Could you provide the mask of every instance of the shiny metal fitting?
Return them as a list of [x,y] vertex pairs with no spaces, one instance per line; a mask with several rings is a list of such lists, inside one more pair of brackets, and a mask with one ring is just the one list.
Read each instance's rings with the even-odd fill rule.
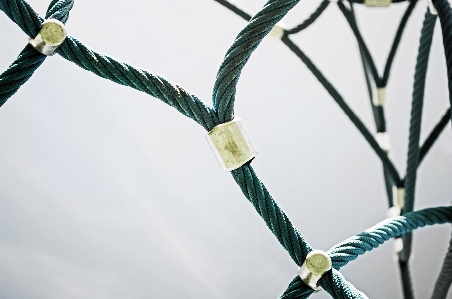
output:
[[394,206],[390,208],[389,208],[387,212],[387,217],[388,219],[398,217],[401,215],[401,210],[400,206]]
[[394,253],[394,260],[398,261],[401,253],[403,249],[403,239],[400,237],[393,239]]
[[389,100],[389,96],[387,87],[376,87],[378,88],[374,88],[373,97],[373,104],[378,107],[385,105],[388,101]]
[[405,207],[404,206],[404,200],[405,192],[405,188],[401,187],[398,187],[394,186],[392,192],[393,190],[393,206],[397,206],[401,208]]
[[226,171],[230,171],[238,168],[250,161],[256,156],[257,151],[241,119],[236,116],[233,120],[216,126],[208,133],[206,137],[221,167]]
[[376,140],[382,150],[383,150],[389,155],[391,151],[391,146],[389,134],[386,132],[378,132],[375,137]]
[[433,0],[428,0],[428,6],[429,10],[432,15],[436,15],[438,14],[437,10],[432,1]]
[[317,282],[319,281],[323,274],[330,270],[332,267],[332,263],[331,259],[327,253],[323,251],[319,250],[312,250],[307,256],[301,267],[299,268],[297,272],[303,282],[312,288],[316,292],[321,291],[323,287],[317,286]]
[[392,0],[364,0],[365,5],[368,7],[388,7],[392,2]]
[[272,29],[269,33],[269,35],[277,39],[281,39],[283,36],[285,31],[286,25],[282,22],[278,22]]
[[63,23],[55,19],[47,19],[42,25],[39,32],[35,38],[29,38],[29,42],[36,50],[45,55],[50,56],[54,55],[54,51],[63,43],[67,36],[67,32]]

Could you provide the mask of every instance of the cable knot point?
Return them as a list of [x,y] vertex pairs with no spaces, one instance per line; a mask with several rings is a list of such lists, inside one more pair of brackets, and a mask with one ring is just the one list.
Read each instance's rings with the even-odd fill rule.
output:
[[316,292],[322,290],[322,286],[317,286],[317,283],[324,274],[332,268],[332,262],[330,256],[326,252],[319,250],[313,250],[307,255],[305,260],[302,265],[297,272],[302,281],[310,287]]
[[278,22],[272,29],[269,33],[269,35],[277,39],[281,39],[283,36],[285,31],[286,25],[282,22]]
[[233,120],[216,126],[208,133],[206,137],[221,167],[226,171],[231,171],[242,166],[253,159],[256,155],[257,151],[242,121],[239,117],[235,116]]
[[36,37],[29,39],[29,43],[39,52],[45,55],[50,56],[54,55],[54,51],[64,42],[67,36],[67,32],[63,23],[55,19],[47,19],[42,25]]

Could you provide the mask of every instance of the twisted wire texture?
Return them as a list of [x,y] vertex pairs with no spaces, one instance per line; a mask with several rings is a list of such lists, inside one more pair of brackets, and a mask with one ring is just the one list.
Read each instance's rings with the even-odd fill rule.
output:
[[260,11],[252,18],[248,24],[238,35],[233,44],[228,50],[218,72],[214,86],[212,98],[214,107],[221,123],[232,120],[234,113],[234,106],[236,87],[242,70],[253,52],[264,38],[278,21],[282,19],[287,12],[299,2],[299,0],[269,0]]
[[339,269],[366,252],[372,250],[392,238],[397,237],[410,232],[416,229],[427,225],[442,224],[452,221],[452,207],[434,207],[408,213],[403,216],[387,219],[381,222],[367,230],[348,239],[331,248],[328,252],[332,260],[333,268]]
[[437,280],[435,284],[433,293],[431,299],[446,299],[449,289],[452,283],[452,235],[451,238],[448,250],[444,259],[443,265]]
[[234,179],[240,187],[246,198],[251,202],[258,213],[263,219],[269,228],[297,265],[301,266],[307,255],[312,249],[295,227],[292,224],[287,216],[279,207],[257,176],[250,164],[241,167],[230,172]]
[[[415,74],[413,86],[411,115],[410,120],[409,138],[406,175],[405,182],[405,189],[404,206],[403,211],[404,213],[413,211],[414,207],[416,181],[417,177],[417,171],[419,164],[420,146],[419,148],[423,106],[425,85],[429,56],[433,37],[433,33],[436,21],[436,15],[432,15],[427,9],[421,34],[417,60],[415,70]],[[410,242],[411,238],[404,238],[403,250],[400,255],[401,261],[408,261],[410,256],[412,242]]]
[[[43,62],[46,56],[38,52],[31,46],[27,44],[12,64],[0,76],[0,107],[26,82]],[[35,37],[44,20],[25,2],[17,0],[11,1],[0,0],[0,8],[12,21],[17,23],[20,27],[28,36]],[[53,0],[49,6],[46,15],[46,19],[53,18],[65,23],[69,17],[69,13],[73,5],[73,0]]]

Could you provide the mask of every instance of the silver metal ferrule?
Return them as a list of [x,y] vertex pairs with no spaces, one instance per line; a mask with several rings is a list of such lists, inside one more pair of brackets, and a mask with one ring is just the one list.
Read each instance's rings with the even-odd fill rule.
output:
[[54,51],[63,43],[67,36],[67,32],[63,23],[55,19],[47,19],[42,25],[36,37],[34,38],[29,38],[29,43],[39,52],[45,55],[50,56],[54,55]]
[[398,187],[394,186],[392,192],[393,190],[393,206],[397,206],[401,208],[405,207],[404,206],[404,200],[405,192],[405,188],[401,187]]
[[428,4],[429,10],[432,15],[436,15],[438,14],[437,10],[432,1],[433,0],[428,0]]
[[385,7],[389,6],[392,2],[392,0],[364,0],[365,5],[368,7]]
[[319,250],[312,250],[307,256],[301,267],[299,268],[297,272],[303,282],[312,288],[316,292],[322,290],[322,287],[316,285],[323,275],[332,268],[332,263],[331,259],[327,253],[323,251]]
[[373,91],[373,96],[372,100],[374,105],[375,106],[379,107],[384,105],[388,102],[389,98],[389,94],[388,89],[387,87],[375,87]]
[[376,140],[382,150],[383,150],[389,155],[391,151],[391,146],[389,134],[386,132],[377,132],[375,138]]
[[283,36],[285,31],[286,25],[282,22],[278,22],[272,29],[269,33],[268,35],[269,35],[277,39],[281,39]]
[[230,171],[238,168],[250,161],[256,156],[257,152],[256,148],[249,135],[242,121],[239,117],[235,116],[233,120],[216,126],[207,134],[206,138],[220,165],[225,171]]

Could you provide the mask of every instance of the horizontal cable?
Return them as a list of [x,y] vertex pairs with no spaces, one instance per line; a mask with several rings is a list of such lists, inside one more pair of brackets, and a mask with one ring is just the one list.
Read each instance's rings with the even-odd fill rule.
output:
[[430,208],[408,213],[403,216],[387,219],[381,222],[365,231],[346,240],[331,248],[328,252],[332,260],[333,268],[338,269],[344,266],[349,262],[356,259],[360,255],[372,250],[392,238],[397,237],[410,232],[418,228],[428,225],[442,224],[452,222],[452,206],[447,207],[440,207]]

